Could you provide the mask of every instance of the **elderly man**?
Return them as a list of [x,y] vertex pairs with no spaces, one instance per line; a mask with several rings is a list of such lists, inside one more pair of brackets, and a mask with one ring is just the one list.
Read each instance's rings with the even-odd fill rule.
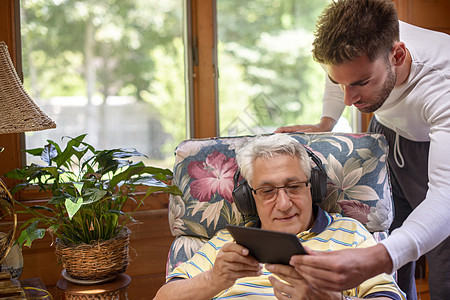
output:
[[[237,159],[241,174],[248,182],[259,217],[257,225],[262,229],[296,234],[304,246],[317,251],[327,251],[352,247],[366,247],[376,244],[369,232],[356,220],[344,218],[337,214],[329,214],[312,203],[311,192],[311,161],[304,147],[296,139],[284,134],[276,134],[254,138],[237,152]],[[263,265],[250,255],[248,250],[234,242],[228,231],[222,229],[188,261],[178,266],[167,278],[167,282],[158,292],[155,299],[262,299],[313,299],[340,300],[346,297],[363,297],[367,299],[404,299],[392,277],[385,274],[374,277],[364,282],[356,288],[340,292],[314,290],[291,265]]]

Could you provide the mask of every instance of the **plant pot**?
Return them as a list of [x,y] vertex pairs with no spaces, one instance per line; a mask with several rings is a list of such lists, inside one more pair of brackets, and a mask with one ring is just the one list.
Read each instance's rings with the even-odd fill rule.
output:
[[75,279],[84,280],[101,280],[107,278],[113,278],[119,274],[126,271],[129,261],[129,240],[130,230],[124,227],[115,238],[105,241],[97,241],[90,244],[66,245],[57,240],[55,250],[58,261],[62,263],[64,268],[69,276]]

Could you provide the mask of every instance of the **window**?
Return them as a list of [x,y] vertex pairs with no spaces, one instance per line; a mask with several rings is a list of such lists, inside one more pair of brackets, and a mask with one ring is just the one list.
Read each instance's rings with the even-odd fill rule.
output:
[[[319,64],[313,61],[311,52],[316,19],[329,0],[256,0],[244,2],[237,0],[217,0],[218,61],[219,71],[219,97],[220,135],[225,136],[273,132],[277,127],[298,124],[314,124],[319,122],[321,116],[325,74]],[[347,111],[335,130],[340,131],[352,131],[348,121],[352,116]]]
[[58,141],[63,136],[74,137],[88,132],[86,140],[98,149],[118,147],[133,148],[149,156],[152,164],[168,167],[173,165],[173,148],[186,137],[184,70],[183,25],[183,2],[178,0],[153,1],[141,0],[82,1],[62,0],[21,0],[21,29],[24,84],[27,91],[38,104],[57,124],[57,129],[38,132],[26,133],[26,148],[42,147],[47,139]]
[[[295,72],[305,63],[308,68],[318,66],[302,60],[309,57],[305,48],[287,59],[293,63],[283,70],[273,65],[284,47],[277,47],[272,60],[269,51],[274,49],[267,41],[279,41],[305,26],[311,32],[315,17],[309,16],[307,25],[298,24],[297,14],[318,4],[314,1],[274,1],[252,0],[243,4],[233,0],[183,0],[152,1],[138,0],[113,0],[106,2],[63,0],[0,0],[0,17],[9,29],[0,31],[0,35],[7,43],[20,71],[23,64],[26,89],[39,104],[58,124],[58,129],[26,134],[26,148],[40,147],[49,139],[59,140],[61,136],[88,133],[97,148],[115,146],[136,148],[156,160],[149,163],[170,167],[173,163],[173,149],[183,138],[254,133],[261,129],[269,132],[275,127],[291,123],[305,123],[299,116],[317,115],[308,120],[317,120],[320,115],[320,94],[323,89],[321,79],[316,80],[317,89],[306,88],[300,92],[296,86],[300,77]],[[5,150],[1,155],[4,162],[0,168],[1,175],[25,162],[21,155],[21,134],[0,136],[0,141]],[[219,123],[215,76],[213,36],[217,20],[218,24],[219,52],[220,128]],[[84,46],[87,34],[86,17],[94,24],[95,47],[88,53]],[[247,55],[252,48],[250,41],[255,41],[258,55],[265,59],[253,64]],[[250,27],[244,36],[233,23]],[[127,126],[129,114],[133,116],[132,121],[138,121],[131,127]],[[325,75],[319,72],[302,84],[310,84],[313,78]],[[240,123],[233,120],[248,115],[250,119]],[[183,27],[190,45],[183,45]],[[240,105],[240,98],[246,106],[237,112],[234,106]],[[89,66],[84,61],[86,52],[91,56]],[[289,73],[295,75],[283,86],[282,79],[289,78]],[[134,114],[131,107],[135,105],[143,109]],[[278,76],[273,85],[268,74]],[[15,24],[21,11],[21,26]],[[277,92],[289,96],[282,99],[278,97]],[[77,119],[66,121],[76,113]],[[87,76],[94,79],[87,85]],[[275,101],[275,107],[265,105]],[[63,115],[66,111],[72,112],[69,116]],[[251,129],[246,132],[243,123]],[[196,64],[192,63],[194,55],[197,59]],[[240,80],[233,82],[233,75]],[[99,114],[93,118],[87,114]],[[108,130],[114,125],[114,133]],[[256,116],[256,122],[249,123]],[[295,87],[291,92],[287,87]],[[270,109],[264,112],[261,107]],[[260,30],[255,24],[263,26]],[[124,130],[129,134],[121,135]]]

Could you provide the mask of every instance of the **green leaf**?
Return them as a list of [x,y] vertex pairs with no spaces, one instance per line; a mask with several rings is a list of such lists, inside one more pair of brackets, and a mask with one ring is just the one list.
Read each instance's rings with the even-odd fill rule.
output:
[[148,166],[147,166],[143,169],[143,173],[154,174],[152,175],[159,174],[160,174],[168,176],[173,176],[173,174],[171,170],[166,168],[165,169],[156,167]]
[[132,175],[140,173],[143,167],[139,166],[138,167],[134,166],[131,166],[124,171],[113,176],[111,180],[110,181],[110,185],[111,187],[115,187],[118,184],[123,181],[126,182]]
[[29,149],[23,150],[27,153],[33,156],[41,156],[41,154],[44,150],[44,148],[36,148],[34,149]]
[[173,195],[177,195],[179,196],[183,195],[183,194],[176,185],[169,185],[171,186],[161,187],[156,187],[154,186],[150,187],[147,189],[145,197],[146,197],[155,192],[159,192],[157,191],[169,193]]
[[70,139],[67,143],[66,147],[54,160],[57,166],[58,167],[69,164],[72,156],[75,155],[75,156],[79,155],[79,151],[76,150],[82,142],[86,134],[84,134],[74,138],[68,137],[66,136],[62,138],[68,138]]
[[72,182],[73,185],[78,192],[79,195],[80,193],[81,195],[82,191],[84,184],[83,182]]
[[[30,218],[30,219],[24,222],[20,227],[21,230],[22,228],[22,230],[28,226],[33,226],[31,225],[28,224],[37,223],[34,226],[35,228],[36,226],[39,222],[39,218]],[[20,213],[29,213],[26,211],[19,211],[21,212],[17,212]]]
[[58,230],[61,226],[61,224],[57,223],[50,225],[48,229],[51,231],[55,232],[59,231]]
[[53,205],[63,204],[65,201],[67,197],[67,195],[66,194],[62,194],[60,195],[56,195],[51,198],[48,202],[48,204]]
[[31,247],[32,242],[36,239],[40,239],[44,237],[46,230],[44,229],[40,229],[36,228],[39,221],[34,221],[29,227],[22,231],[22,232],[17,241],[17,242],[20,246],[24,245],[30,247]]
[[[19,169],[15,169],[10,171],[5,174],[5,177],[20,180],[26,179],[30,174],[30,169],[33,165],[29,166],[25,167],[27,168]],[[38,171],[37,169],[36,171]]]
[[73,139],[72,138],[73,142],[69,145],[73,148],[74,154],[78,159],[79,161],[89,150],[93,153],[95,152],[95,148],[91,145],[83,141],[87,134],[83,134],[79,136]]
[[149,174],[153,176],[141,176],[137,179],[131,182],[135,185],[140,184],[151,186],[166,186],[161,182],[153,177],[158,175],[164,180],[168,178],[165,176],[171,176],[174,174],[168,169],[161,169],[163,168],[145,166],[142,162],[140,162],[132,165],[124,171],[116,175],[111,179],[110,184],[112,187],[116,186],[119,182],[123,181],[127,182],[133,175]]
[[58,169],[54,166],[46,166],[48,167],[44,167],[40,168],[41,171],[48,172],[52,177],[53,178],[57,179],[58,177],[59,179],[59,173]]
[[13,194],[17,193],[16,192],[21,190],[25,188],[30,184],[26,183],[22,183],[24,184],[19,184],[10,189],[10,193]]
[[30,209],[33,210],[45,210],[50,212],[54,212],[54,210],[48,207],[40,205],[34,205],[36,206],[31,206]]
[[61,149],[57,142],[55,142],[51,140],[47,140],[48,143],[53,145],[55,148],[58,154],[62,153],[61,152]]
[[103,190],[93,189],[89,189],[84,192],[83,196],[84,202],[83,200],[83,205],[94,203],[102,199],[107,193],[107,191]]
[[114,150],[104,150],[97,153],[96,152],[95,160],[98,164],[99,169],[98,170],[99,173],[104,174],[108,172],[115,172],[119,167],[119,162],[113,158],[114,151],[117,151],[117,149],[112,149]]
[[69,219],[73,219],[72,218],[78,211],[81,207],[83,203],[83,199],[82,197],[78,197],[76,200],[76,202],[74,202],[69,198],[67,198],[65,202],[65,206],[69,216]]

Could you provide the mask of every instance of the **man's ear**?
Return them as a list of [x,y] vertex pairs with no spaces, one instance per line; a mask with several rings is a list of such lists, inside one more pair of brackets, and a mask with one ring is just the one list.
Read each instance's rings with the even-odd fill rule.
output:
[[402,42],[396,42],[392,49],[393,57],[392,55],[392,60],[393,66],[397,67],[402,66],[405,62],[407,58],[407,50],[405,44]]

